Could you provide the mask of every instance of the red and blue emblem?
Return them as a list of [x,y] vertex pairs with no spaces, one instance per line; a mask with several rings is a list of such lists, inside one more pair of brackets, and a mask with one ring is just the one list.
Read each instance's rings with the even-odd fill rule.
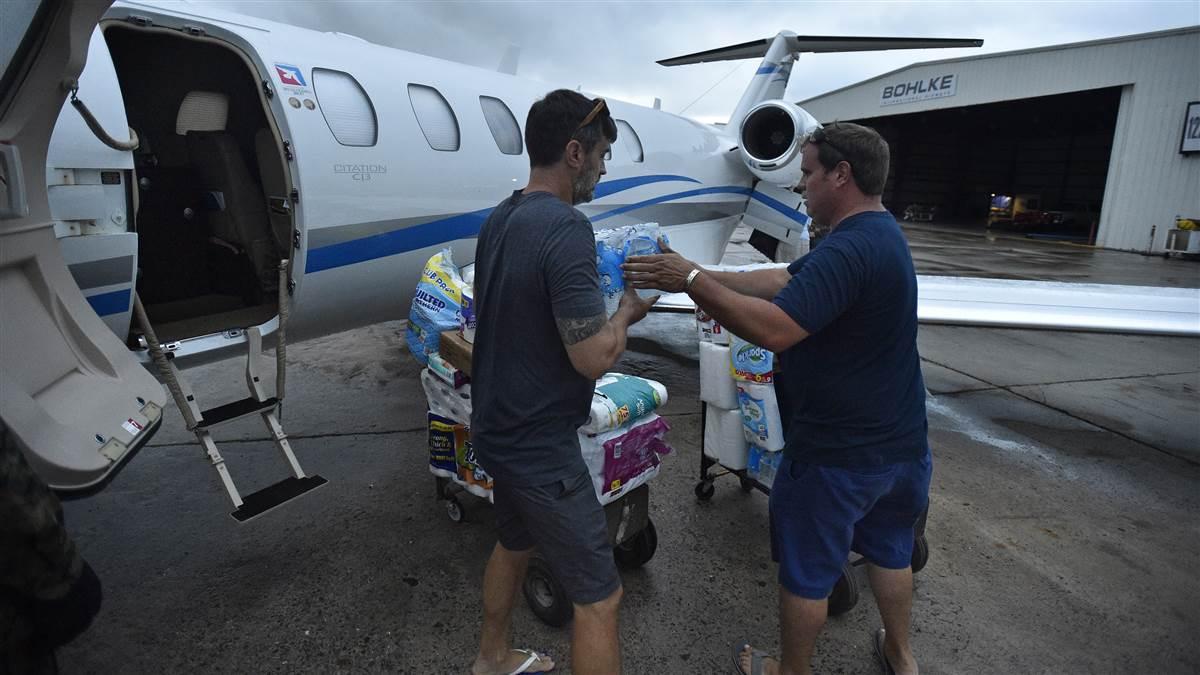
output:
[[307,86],[301,69],[295,66],[286,64],[276,63],[274,65],[280,81],[283,85],[304,87]]

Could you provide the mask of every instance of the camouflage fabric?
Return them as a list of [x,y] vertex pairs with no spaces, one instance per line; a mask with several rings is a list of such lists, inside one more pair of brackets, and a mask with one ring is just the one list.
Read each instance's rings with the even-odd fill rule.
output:
[[34,602],[56,600],[66,597],[81,574],[83,562],[63,525],[62,509],[59,500],[36,475],[14,443],[8,442],[7,431],[0,428],[0,655],[0,673],[43,670],[46,658],[53,664],[53,656],[30,646],[38,639],[31,614]]

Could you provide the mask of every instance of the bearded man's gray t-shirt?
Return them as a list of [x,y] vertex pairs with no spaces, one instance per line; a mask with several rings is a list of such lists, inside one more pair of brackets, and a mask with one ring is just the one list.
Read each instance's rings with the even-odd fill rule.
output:
[[496,207],[481,228],[477,244],[474,297],[477,308],[477,328],[473,347],[471,440],[478,462],[494,479],[515,486],[543,485],[576,476],[587,468],[580,454],[577,430],[587,419],[595,382],[574,370],[558,331],[556,320],[606,316],[597,270],[595,240],[591,224],[581,212],[548,192],[515,193]]

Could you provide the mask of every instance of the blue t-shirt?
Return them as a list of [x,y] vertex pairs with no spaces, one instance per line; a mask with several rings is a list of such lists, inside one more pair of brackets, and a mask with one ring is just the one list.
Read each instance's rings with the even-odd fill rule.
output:
[[859,467],[883,465],[922,458],[927,442],[925,392],[917,347],[917,284],[909,248],[893,216],[886,212],[864,212],[845,219],[814,250],[788,267],[793,277],[773,301],[811,335],[780,355],[782,364],[781,401],[785,406],[786,456],[799,461],[829,466]]

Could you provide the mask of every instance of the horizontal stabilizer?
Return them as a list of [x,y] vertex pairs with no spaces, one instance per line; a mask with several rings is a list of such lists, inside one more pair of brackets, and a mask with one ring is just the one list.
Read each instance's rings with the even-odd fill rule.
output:
[[[805,36],[787,35],[787,47],[791,53],[816,53],[918,49],[979,47],[983,45],[982,39],[875,37],[821,36]],[[657,61],[662,66],[674,66],[698,63],[765,57],[774,38],[767,38]]]

